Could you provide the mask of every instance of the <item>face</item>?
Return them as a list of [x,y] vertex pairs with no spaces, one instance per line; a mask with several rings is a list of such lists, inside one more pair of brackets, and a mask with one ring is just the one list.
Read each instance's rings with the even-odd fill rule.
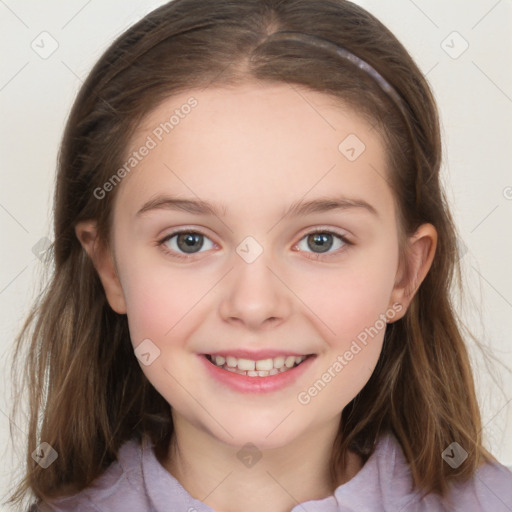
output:
[[[286,85],[245,85],[232,89],[215,88],[190,92],[166,100],[143,121],[130,147],[139,159],[117,187],[113,221],[112,249],[122,298],[115,303],[112,290],[106,292],[113,308],[128,316],[132,342],[147,378],[172,407],[175,416],[233,447],[251,441],[261,449],[282,446],[338,420],[343,409],[366,384],[380,356],[385,328],[385,314],[392,321],[402,316],[400,301],[402,291],[395,285],[398,269],[398,238],[393,197],[386,180],[386,152],[378,132],[360,116],[324,94]],[[178,108],[175,125],[165,125]],[[208,202],[214,212],[193,203]]]

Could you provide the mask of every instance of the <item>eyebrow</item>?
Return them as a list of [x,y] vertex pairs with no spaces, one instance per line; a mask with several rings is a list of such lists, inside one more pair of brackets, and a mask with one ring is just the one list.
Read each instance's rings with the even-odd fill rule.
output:
[[[162,210],[184,211],[192,214],[201,215],[211,215],[219,217],[225,217],[227,212],[226,206],[202,200],[181,198],[165,195],[166,196],[159,195],[146,202],[138,211],[136,215],[137,217],[154,210]],[[366,211],[378,217],[379,215],[376,209],[370,204],[362,199],[358,199],[342,197],[326,197],[305,202],[301,200],[295,202],[290,205],[283,216],[292,215],[303,216],[335,210],[361,209],[362,211]]]

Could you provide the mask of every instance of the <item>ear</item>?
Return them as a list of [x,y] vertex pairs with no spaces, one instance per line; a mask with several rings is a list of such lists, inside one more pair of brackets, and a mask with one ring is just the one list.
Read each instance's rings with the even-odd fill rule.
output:
[[437,232],[435,228],[432,224],[426,223],[420,226],[412,236],[408,238],[405,258],[407,262],[402,262],[397,273],[397,278],[390,298],[389,307],[397,303],[401,304],[402,308],[398,314],[394,316],[392,321],[396,321],[404,316],[415,294],[428,272],[433,261],[437,244]]
[[90,257],[102,283],[108,301],[112,309],[119,314],[126,314],[127,310],[123,292],[111,253],[109,249],[99,242],[97,234],[96,221],[82,221],[77,224],[75,228],[76,235],[82,246]]

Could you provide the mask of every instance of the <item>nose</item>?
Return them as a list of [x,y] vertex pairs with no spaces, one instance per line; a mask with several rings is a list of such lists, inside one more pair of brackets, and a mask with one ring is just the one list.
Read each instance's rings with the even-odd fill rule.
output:
[[285,283],[285,279],[279,275],[279,271],[273,263],[267,259],[265,251],[254,262],[248,263],[237,255],[234,264],[234,268],[226,277],[221,301],[219,307],[219,312],[223,320],[230,323],[242,325],[254,332],[271,326],[275,327],[285,321],[292,311],[292,293]]

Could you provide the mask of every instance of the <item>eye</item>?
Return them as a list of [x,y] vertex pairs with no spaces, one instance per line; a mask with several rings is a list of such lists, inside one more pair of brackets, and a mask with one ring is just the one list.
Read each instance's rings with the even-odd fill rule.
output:
[[211,246],[206,249],[210,249],[214,247],[214,243],[204,234],[198,231],[188,230],[182,230],[171,233],[157,243],[164,251],[174,257],[186,259],[199,252],[205,246],[205,240],[209,241]]
[[[328,257],[335,254],[341,249],[342,251],[344,246],[353,245],[344,235],[331,231],[322,229],[318,229],[312,232],[311,232],[301,239],[301,241],[295,246],[302,250],[306,251],[309,249],[313,250],[313,256],[308,256],[309,258],[316,259],[321,259],[324,254]],[[339,250],[329,252],[333,248]],[[338,241],[336,244],[336,238]]]
[[[206,251],[216,246],[206,235],[199,231],[191,230],[180,230],[169,234],[157,243],[164,252],[175,258],[184,259],[189,259],[195,254],[201,252],[205,247],[205,240],[209,241],[210,247],[206,243]],[[309,248],[314,251],[308,258],[316,260],[334,255],[348,245],[353,245],[344,235],[324,229],[318,229],[304,236],[296,246],[302,251],[307,252]],[[338,251],[330,251],[333,247]]]

